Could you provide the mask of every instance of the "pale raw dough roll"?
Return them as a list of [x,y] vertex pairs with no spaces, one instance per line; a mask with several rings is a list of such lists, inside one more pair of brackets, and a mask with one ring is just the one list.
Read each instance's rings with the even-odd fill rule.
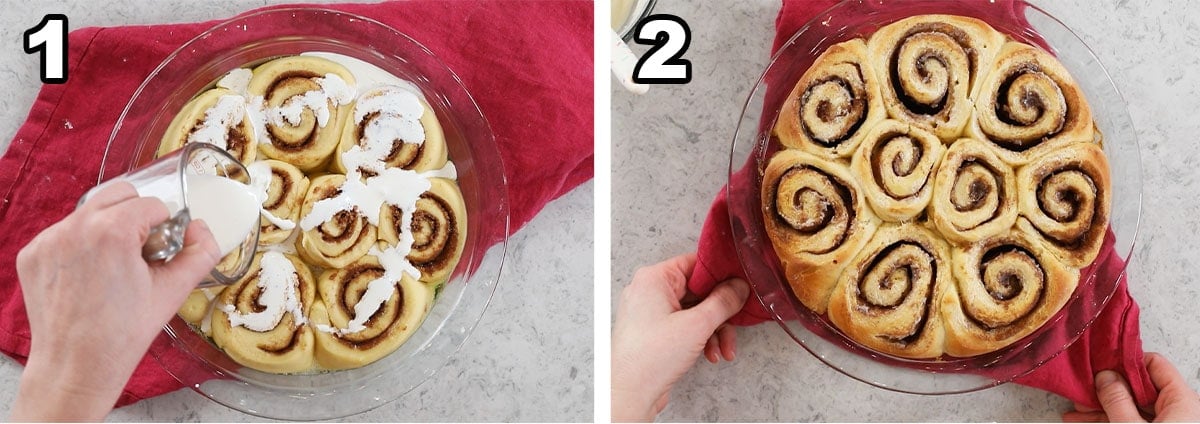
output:
[[1019,221],[1022,228],[1045,242],[1045,246],[1069,266],[1081,268],[1091,264],[1099,253],[1108,227],[1111,187],[1108,164],[1101,147],[1090,143],[1076,143],[1035,159],[1018,171],[1017,178],[1019,190],[1021,215],[1028,219]]
[[[385,166],[420,171],[441,169],[447,162],[448,154],[442,128],[433,109],[426,102],[420,101],[425,111],[418,120],[424,131],[425,139],[420,145],[408,140],[392,139],[388,155],[384,159]],[[338,145],[338,152],[345,152],[355,145],[364,145],[364,129],[371,125],[384,125],[387,120],[401,119],[397,116],[380,110],[360,110],[362,99],[392,95],[397,90],[404,90],[398,87],[385,86],[376,88],[361,95],[349,114]],[[334,170],[343,173],[348,172],[339,153],[334,159]],[[364,114],[362,120],[354,121],[359,114]]]
[[933,174],[942,158],[945,148],[936,136],[918,127],[893,120],[886,120],[872,128],[853,157],[851,168],[855,177],[861,182],[864,195],[875,213],[884,220],[895,222],[910,222],[928,206],[933,188]]
[[933,196],[930,202],[929,217],[941,234],[948,240],[959,243],[972,243],[981,239],[1008,231],[1015,222],[1017,215],[1017,189],[1013,170],[981,142],[971,139],[961,139],[952,145],[947,151],[939,166],[934,178]]
[[970,128],[971,136],[988,142],[1001,158],[1014,165],[1022,165],[1035,158],[1074,142],[1091,142],[1096,137],[1090,108],[1082,91],[1071,76],[1058,60],[1041,49],[1017,42],[1008,42],[996,57],[995,64],[980,86],[974,122]]
[[858,185],[846,167],[796,150],[786,150],[778,153],[771,159],[765,172],[761,194],[764,220],[767,232],[779,257],[786,265],[787,279],[798,299],[811,309],[819,313],[824,313],[830,295],[842,271],[853,257],[870,238],[880,221],[867,206]]
[[322,92],[321,80],[331,74],[337,76],[352,90],[355,85],[355,79],[349,70],[333,61],[313,56],[289,56],[267,62],[254,69],[247,90],[252,99],[261,97],[266,111],[265,132],[259,142],[259,148],[265,156],[287,162],[304,171],[310,171],[324,167],[337,146],[342,133],[342,127],[350,110],[351,97],[343,105],[331,99],[325,102],[329,112],[323,126],[315,110],[305,107],[301,110],[299,121],[294,123],[285,120],[273,122],[271,110],[287,107],[291,102],[298,101],[309,92]]
[[[398,349],[419,327],[428,313],[433,301],[434,289],[404,274],[400,281],[393,281],[394,287],[391,295],[365,323],[366,328],[358,332],[340,335],[318,330],[316,336],[316,360],[323,369],[335,370],[358,368],[379,360]],[[345,329],[355,317],[355,306],[366,291],[369,283],[384,276],[385,271],[375,256],[367,255],[341,269],[325,270],[318,283],[322,302],[314,307],[311,317],[313,326],[330,326],[337,329]]]
[[224,134],[215,141],[223,144],[224,149],[232,156],[243,164],[248,164],[254,161],[257,156],[258,144],[254,128],[244,104],[245,98],[229,90],[222,88],[213,88],[202,93],[188,102],[173,119],[163,136],[157,155],[162,156],[180,148],[188,142],[193,133],[200,129],[209,113],[218,102],[236,102],[242,113],[229,121],[217,120],[225,124],[217,128]]
[[[337,212],[332,218],[307,231],[298,227],[299,235],[296,241],[296,247],[300,257],[310,264],[327,268],[341,268],[365,255],[377,241],[377,231],[375,226],[370,224],[366,216],[353,209]],[[312,179],[300,214],[301,220],[312,211],[313,205],[318,201],[335,196],[340,193],[340,188],[347,178],[339,173],[320,176]]]
[[193,290],[185,300],[178,311],[178,315],[186,322],[201,330],[204,335],[211,337],[212,332],[210,323],[205,322],[214,304],[213,300],[221,294],[225,287],[207,287]]
[[989,238],[964,248],[953,247],[953,271],[956,282],[955,291],[944,298],[941,309],[946,331],[946,353],[959,357],[968,357],[1001,349],[1034,332],[1060,310],[1073,293],[1079,277],[1078,270],[1065,266],[1032,235],[1024,231],[1014,230],[1009,233]]
[[[239,314],[249,314],[262,311],[263,307],[259,302],[263,290],[259,285],[263,253],[259,253],[255,257],[246,276],[233,285],[228,286],[216,300],[217,305],[212,318],[213,341],[239,364],[261,371],[275,373],[291,373],[311,370],[314,363],[314,349],[313,330],[307,325],[301,325],[299,318],[285,311],[281,320],[269,331],[260,332],[242,326],[232,327],[228,314],[222,309],[224,305],[233,305]],[[316,298],[316,286],[308,267],[300,259],[290,255],[283,255],[292,265],[297,284],[295,291],[303,312],[307,315]]]
[[[466,239],[467,225],[467,215],[462,195],[454,181],[441,178],[432,178],[430,190],[422,194],[416,205],[417,209],[413,216],[410,228],[414,237],[414,242],[411,251],[406,258],[421,271],[420,281],[435,285],[444,283],[456,266],[462,254]],[[379,240],[390,246],[394,246],[399,242],[403,211],[393,205],[385,205],[381,213],[378,230]]]
[[[263,161],[270,167],[271,177],[267,190],[267,197],[262,204],[263,208],[277,218],[290,221],[298,225],[301,210],[310,182],[307,176],[297,168],[285,162],[274,160]],[[260,217],[259,245],[269,245],[279,243],[287,239],[296,228],[284,229],[277,226],[265,217]]]
[[922,15],[907,18],[885,26],[873,34],[868,42],[868,52],[875,74],[879,76],[882,100],[890,117],[919,126],[933,133],[944,142],[950,143],[959,137],[972,114],[974,86],[981,80],[991,65],[994,56],[1005,42],[1005,37],[978,19],[947,15]]
[[862,40],[855,39],[832,46],[821,55],[797,83],[781,107],[778,121],[773,131],[782,144],[790,148],[800,149],[823,158],[831,159],[850,156],[868,129],[886,116],[880,100],[878,82],[866,59],[866,46]]
[[944,335],[938,305],[950,286],[954,284],[950,268],[950,247],[936,235],[918,224],[904,224],[899,226],[889,225],[881,227],[843,273],[830,299],[828,314],[831,322],[852,339],[874,350],[905,358],[934,358],[942,355]]

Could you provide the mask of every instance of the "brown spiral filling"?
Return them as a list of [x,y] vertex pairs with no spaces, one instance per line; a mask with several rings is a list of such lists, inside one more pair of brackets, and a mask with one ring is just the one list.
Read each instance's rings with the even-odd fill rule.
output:
[[[406,140],[398,139],[392,141],[392,148],[384,159],[384,162],[390,166],[406,169],[411,169],[412,165],[420,159],[424,153],[424,144],[417,144],[406,142]],[[354,132],[354,136],[356,140],[362,140],[364,130],[370,123],[377,119],[396,119],[393,117],[384,115],[379,112],[370,112],[357,125]]]
[[[355,349],[368,350],[380,343],[392,333],[393,326],[397,324],[403,311],[404,293],[396,283],[392,295],[364,324],[369,330],[361,332],[338,336],[340,342]],[[363,264],[343,269],[338,279],[337,303],[330,306],[335,306],[346,312],[346,317],[353,317],[354,308],[365,293],[370,282],[383,276],[385,272],[381,266]],[[379,329],[382,324],[385,328]]]
[[1035,226],[1039,232],[1056,244],[1066,247],[1077,247],[1086,240],[1096,217],[1097,187],[1085,170],[1075,167],[1061,169],[1051,173],[1042,178],[1037,188],[1037,197],[1039,209],[1056,222],[1063,225],[1050,229],[1045,229]]
[[[940,116],[948,113],[954,101],[953,82],[962,77],[957,73],[965,73],[969,87],[975,76],[970,73],[975,67],[977,53],[970,45],[970,37],[962,30],[951,25],[939,23],[923,23],[910,30],[889,58],[889,71],[892,88],[898,99],[911,114],[929,116]],[[956,65],[966,63],[966,70]]]
[[775,196],[773,196],[775,217],[781,224],[808,238],[810,242],[805,246],[808,251],[818,254],[828,253],[838,248],[847,236],[856,217],[855,199],[847,184],[817,168],[808,166],[796,166],[785,171],[777,183]]
[[888,133],[881,136],[879,140],[886,140],[876,144],[871,153],[870,160],[876,185],[881,188],[889,196],[895,199],[905,199],[915,196],[921,192],[928,183],[933,169],[931,160],[926,160],[928,166],[922,166],[925,150],[924,146],[918,141],[903,133]]
[[456,231],[457,225],[453,210],[439,197],[427,192],[422,194],[417,204],[417,208],[410,226],[414,237],[414,241],[411,252],[407,257],[422,273],[427,275],[436,270],[444,268],[453,260],[456,247],[460,236]]
[[[300,70],[295,70],[283,73],[274,80],[267,91],[266,100],[267,105],[281,105],[294,96],[298,96],[311,91],[322,89],[313,79],[322,76],[311,72]],[[290,128],[310,126],[301,138],[297,138],[287,130],[268,123],[266,127],[273,146],[279,150],[293,152],[304,150],[313,144],[318,135],[318,126],[315,118],[310,111],[304,113],[299,124]]]
[[1068,106],[1059,84],[1049,75],[1045,74],[1037,63],[1022,63],[1002,72],[1007,72],[999,87],[993,109],[997,118],[1002,123],[1021,128],[1021,131],[1010,134],[998,134],[988,133],[989,139],[1007,149],[1019,152],[1027,150],[1039,144],[1043,140],[1059,133],[1067,123]]
[[262,206],[269,211],[273,211],[282,205],[288,194],[292,190],[294,182],[289,174],[274,167],[271,168],[272,176],[272,181],[279,181],[280,186],[279,194],[274,196],[270,196],[267,203]]
[[954,221],[959,229],[963,231],[971,230],[990,221],[999,215],[1004,192],[1003,182],[998,177],[999,172],[985,162],[972,158],[961,161],[957,170],[950,194],[950,202],[960,217]]
[[935,280],[937,273],[937,264],[933,254],[919,243],[905,240],[892,244],[876,254],[861,276],[857,286],[857,303],[867,307],[862,311],[871,316],[879,316],[892,311],[906,300],[917,287],[925,288],[925,296],[920,317],[913,324],[912,330],[906,336],[877,336],[889,341],[908,344],[919,339],[925,329],[933,300]]
[[848,140],[860,129],[867,115],[868,103],[868,96],[865,79],[858,64],[842,63],[828,68],[833,75],[813,82],[800,98],[799,117],[802,128],[807,137],[826,147],[834,147]]
[[[1047,282],[1045,273],[1035,255],[1022,246],[1008,244],[1004,244],[990,249],[982,255],[977,282],[965,282],[970,286],[960,292],[960,298],[968,319],[979,327],[1002,338],[1020,332],[1024,326],[1020,324],[1029,317],[1042,303]],[[978,296],[969,296],[968,292],[982,294]]]
[[[255,271],[254,277],[247,280],[237,287],[237,291],[234,295],[235,304],[239,313],[258,313],[263,311],[267,308],[260,304],[259,300],[263,290],[258,284],[261,271]],[[288,322],[291,327],[291,335],[285,340],[267,340],[259,342],[256,346],[259,350],[277,354],[283,354],[292,350],[299,341],[299,336],[303,328],[294,325],[294,317],[290,318],[290,312],[280,323]],[[297,291],[301,291],[301,287],[297,287]]]

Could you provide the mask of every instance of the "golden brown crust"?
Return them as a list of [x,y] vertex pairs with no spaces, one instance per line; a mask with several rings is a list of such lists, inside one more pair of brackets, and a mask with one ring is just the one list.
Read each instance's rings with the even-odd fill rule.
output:
[[787,277],[795,293],[804,304],[818,313],[823,313],[830,293],[841,271],[873,233],[879,222],[867,206],[858,185],[844,165],[829,162],[796,150],[779,151],[771,160],[764,176],[761,196],[766,229],[778,255],[788,268]]
[[843,273],[830,299],[828,315],[833,324],[851,338],[872,349],[893,355],[910,358],[934,358],[942,355],[944,334],[937,304],[952,284],[950,251],[948,245],[925,227],[912,223],[899,225],[886,225],[880,228]]
[[955,140],[967,124],[972,112],[973,88],[987,70],[1006,38],[979,19],[947,15],[923,15],[903,19],[881,28],[870,37],[867,50],[875,73],[879,78],[882,101],[890,117],[924,128],[948,143]]
[[1023,230],[1035,235],[1068,266],[1082,268],[1092,263],[1098,254],[1105,236],[1110,212],[1111,185],[1108,164],[1101,147],[1090,143],[1076,143],[1035,159],[1018,172],[1017,179],[1020,196],[1020,213],[1026,219],[1019,222]]
[[864,195],[874,212],[885,221],[898,222],[910,222],[927,207],[932,194],[933,186],[933,174],[941,160],[945,149],[937,137],[917,127],[894,120],[885,120],[874,126],[864,139],[860,147],[854,155],[851,167],[854,177],[861,183]]
[[933,194],[930,203],[930,219],[945,239],[958,243],[972,243],[987,237],[1005,232],[1011,228],[1017,217],[1017,190],[1014,173],[1010,167],[979,141],[971,139],[961,139],[953,144],[947,151],[934,178]]
[[775,134],[785,146],[802,150],[821,157],[830,159],[850,156],[869,128],[886,116],[879,95],[878,82],[866,60],[866,46],[862,40],[855,39],[832,46],[822,54],[794,87],[781,108],[778,123],[774,128]]

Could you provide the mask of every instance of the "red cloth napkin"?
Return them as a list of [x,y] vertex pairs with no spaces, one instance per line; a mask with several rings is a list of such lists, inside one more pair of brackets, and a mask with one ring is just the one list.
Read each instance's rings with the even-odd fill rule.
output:
[[[1153,406],[1157,393],[1144,367],[1142,345],[1139,332],[1138,307],[1128,292],[1123,262],[1113,249],[1111,236],[1093,267],[1098,267],[1098,278],[1120,278],[1116,290],[1108,304],[1091,326],[1071,347],[1031,373],[1016,379],[1017,383],[1053,392],[1079,403],[1096,408],[1100,406],[1095,394],[1094,376],[1099,370],[1116,369],[1129,379],[1137,404],[1144,406]],[[722,189],[715,198],[701,232],[697,250],[698,260],[688,285],[690,291],[702,297],[707,295],[717,283],[733,277],[746,278],[746,272],[739,261],[731,228],[730,213],[726,190]],[[777,32],[772,52],[777,51],[809,20],[838,2],[830,0],[785,0],[776,22]],[[730,321],[737,325],[752,325],[771,320],[772,316],[758,297],[754,295]],[[1025,6],[1018,1],[1008,0],[995,10],[997,15],[988,17],[991,23],[1001,22],[1017,28],[1027,27],[1021,12]],[[782,91],[791,87],[768,87],[767,104]],[[754,168],[751,163],[734,176],[734,180],[749,178],[746,172]],[[939,7],[954,8],[955,3],[941,3]]]
[[[526,224],[545,204],[593,177],[593,3],[566,1],[524,2],[514,1],[474,2],[412,1],[395,3],[321,6],[374,18],[405,33],[427,47],[461,78],[492,127],[505,167],[511,218],[510,234]],[[106,143],[122,109],[137,87],[170,52],[218,22],[188,24],[79,29],[69,35],[69,81],[63,85],[44,85],[6,154],[0,160],[0,282],[0,350],[24,364],[29,351],[30,333],[14,263],[17,251],[43,229],[68,214],[84,191],[95,185]],[[124,405],[182,387],[151,358],[144,358],[117,405]],[[488,229],[488,240],[497,240],[506,228],[500,223]]]

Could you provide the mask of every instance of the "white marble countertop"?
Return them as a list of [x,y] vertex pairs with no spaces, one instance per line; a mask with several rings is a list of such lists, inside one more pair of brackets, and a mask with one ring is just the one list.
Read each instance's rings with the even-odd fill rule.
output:
[[[510,239],[504,275],[479,326],[458,353],[433,378],[400,399],[365,414],[349,417],[355,421],[591,421],[593,409],[593,253],[593,188],[590,182],[548,205],[532,222]],[[4,149],[26,116],[39,88],[37,55],[24,55],[20,47],[22,31],[37,24],[45,13],[66,13],[72,27],[191,22],[230,17],[247,10],[277,1],[245,1],[201,2],[185,0],[128,0],[105,2],[74,2],[56,7],[39,2],[9,2],[0,16],[0,39],[6,40],[6,48],[0,50],[0,74],[5,77],[7,90],[0,102],[0,152]],[[214,403],[187,388],[114,411],[108,418],[114,421],[243,421],[256,419]],[[0,354],[0,417],[8,417],[22,367]]]
[[[1200,4],[1184,0],[1145,2],[1119,0],[1033,0],[1078,33],[1106,66],[1126,100],[1141,144],[1144,179],[1142,224],[1129,270],[1132,294],[1142,307],[1141,328],[1146,350],[1161,352],[1173,361],[1194,388],[1200,385],[1200,323],[1195,318],[1200,292],[1194,284],[1200,247],[1191,235],[1200,223],[1197,177],[1200,97],[1196,96],[1200,81]],[[641,97],[624,92],[614,82],[613,97],[613,300],[638,266],[693,250],[713,194],[726,180],[730,141],[747,93],[767,63],[779,0],[736,1],[659,0],[656,12],[676,14],[688,22],[694,36],[685,57],[693,63],[693,80],[688,85],[655,87]],[[661,421],[994,421],[1058,421],[1071,402],[1052,394],[1011,384],[970,394],[935,397],[894,393],[863,384],[832,370],[801,350],[775,323],[739,329],[738,360],[713,366],[702,360],[679,383]]]

